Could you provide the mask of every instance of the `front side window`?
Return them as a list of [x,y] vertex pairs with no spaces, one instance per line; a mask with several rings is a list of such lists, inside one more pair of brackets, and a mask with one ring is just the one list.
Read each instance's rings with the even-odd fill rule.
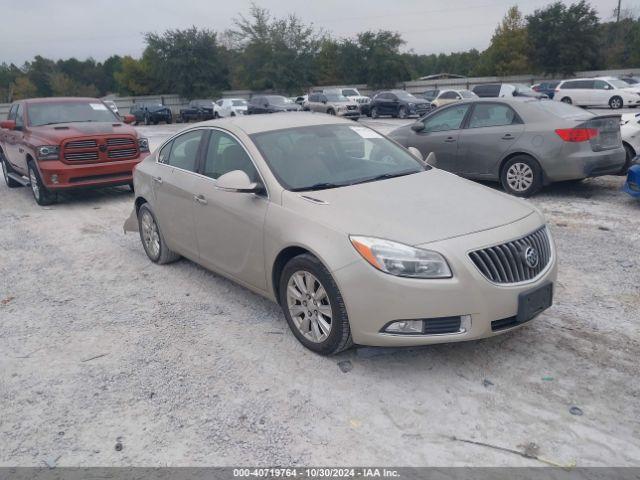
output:
[[601,80],[596,80],[594,83],[594,87],[595,89],[604,90],[608,90],[612,89],[611,85],[605,81]]
[[469,128],[476,128],[511,125],[518,122],[516,112],[506,105],[496,104],[485,104],[477,103],[469,120]]
[[448,108],[429,117],[424,120],[425,132],[438,132],[442,131],[455,130],[460,128],[470,105],[460,105],[458,106]]
[[[168,158],[164,158],[164,163],[174,167],[193,172],[195,172],[197,167],[197,156],[200,143],[204,130],[195,130],[183,134],[177,137],[171,142],[172,144]],[[163,147],[161,154],[165,151]]]
[[16,112],[16,116],[15,120],[17,128],[18,127],[23,127],[24,125],[24,121],[23,114],[24,116],[23,105],[19,104],[17,109]]
[[30,126],[38,126],[63,123],[90,122],[106,122],[111,123],[120,121],[110,109],[100,101],[96,100],[95,102],[40,102],[30,104],[28,114]]
[[211,178],[216,179],[229,172],[236,170],[244,171],[248,176],[252,182],[257,182],[259,178],[258,173],[248,154],[238,141],[228,134],[218,130],[213,130],[210,137],[205,159],[203,174]]
[[367,127],[346,125],[318,125],[314,126],[293,128],[254,134],[251,137],[273,173],[284,188],[294,191],[333,188],[392,177],[417,173],[425,170],[424,166],[404,149]]
[[15,120],[16,116],[17,108],[18,108],[18,104],[15,104],[11,106],[11,107],[7,117],[8,120]]

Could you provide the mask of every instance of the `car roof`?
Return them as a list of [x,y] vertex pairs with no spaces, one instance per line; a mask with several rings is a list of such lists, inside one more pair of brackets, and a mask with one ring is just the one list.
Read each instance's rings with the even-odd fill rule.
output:
[[337,124],[354,125],[352,120],[343,119],[333,116],[315,113],[299,112],[284,112],[270,114],[229,117],[198,123],[199,126],[221,127],[231,130],[240,130],[249,135],[259,133],[290,128]]

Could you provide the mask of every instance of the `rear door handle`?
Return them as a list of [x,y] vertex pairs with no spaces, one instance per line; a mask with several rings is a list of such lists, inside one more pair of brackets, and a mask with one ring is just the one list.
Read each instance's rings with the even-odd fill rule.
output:
[[457,140],[453,137],[447,137],[444,141],[444,142],[449,143],[457,142],[455,141]]
[[205,205],[208,203],[204,195],[194,195],[194,200],[203,205]]
[[506,135],[502,136],[502,139],[507,140],[513,140],[515,137],[513,135],[509,134],[504,134]]
[[163,181],[161,177],[153,177],[153,179],[156,183],[161,184],[163,183]]

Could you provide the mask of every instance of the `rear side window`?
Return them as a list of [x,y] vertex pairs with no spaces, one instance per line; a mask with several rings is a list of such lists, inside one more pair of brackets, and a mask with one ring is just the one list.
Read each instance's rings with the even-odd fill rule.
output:
[[230,135],[218,130],[213,130],[210,138],[205,160],[203,174],[211,178],[216,179],[229,172],[236,170],[243,170],[253,182],[258,181],[258,173],[249,156],[239,142]]
[[441,94],[440,97],[442,99],[455,99],[458,97],[456,93],[452,91],[448,91]]
[[[203,134],[203,130],[196,130],[185,133],[175,138],[172,142],[170,153],[163,163],[188,171],[196,172],[196,163],[199,146]],[[164,153],[165,147],[160,153]]]
[[476,128],[511,125],[515,123],[520,123],[515,111],[508,106],[503,104],[487,104],[477,103],[469,120],[469,128]]

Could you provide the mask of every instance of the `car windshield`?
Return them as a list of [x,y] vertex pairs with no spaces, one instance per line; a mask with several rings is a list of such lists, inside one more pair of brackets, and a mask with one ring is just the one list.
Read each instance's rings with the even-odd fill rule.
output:
[[462,98],[474,98],[478,96],[474,93],[468,90],[463,90],[459,91],[459,95],[460,94]]
[[628,77],[621,80],[630,85],[635,85],[639,83],[639,82],[636,78]]
[[343,95],[338,93],[337,93],[326,93],[325,95],[328,101],[331,102],[345,102],[349,100]]
[[285,97],[281,96],[269,96],[267,98],[270,104],[279,105],[286,105],[294,103],[293,101]]
[[67,102],[33,103],[28,105],[28,112],[29,124],[32,126],[40,126],[54,124],[76,122],[107,122],[111,123],[120,121],[106,105],[99,101],[93,102]]
[[607,80],[607,81],[616,88],[628,88],[629,86],[627,83],[621,80],[613,79]]
[[247,106],[247,101],[245,100],[232,100],[232,106],[240,107],[241,106]]
[[343,89],[342,91],[342,95],[347,96],[359,96],[359,94],[357,90],[353,89]]
[[408,92],[404,91],[396,91],[392,92],[395,93],[398,98],[411,101],[413,100],[417,100],[417,97],[416,97]]
[[416,173],[423,171],[427,168],[404,149],[367,127],[346,125],[317,125],[306,127],[301,127],[258,133],[251,136],[271,170],[285,189],[293,191],[315,190],[338,187]]

